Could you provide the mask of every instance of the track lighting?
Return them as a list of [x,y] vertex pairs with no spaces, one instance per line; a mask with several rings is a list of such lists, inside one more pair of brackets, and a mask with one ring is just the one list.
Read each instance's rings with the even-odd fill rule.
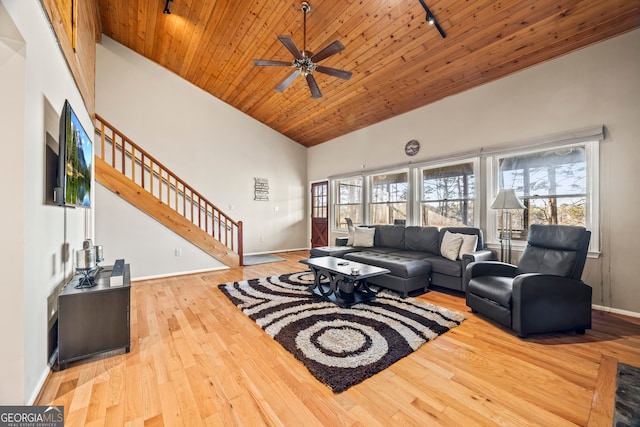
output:
[[431,12],[426,5],[423,0],[419,0],[421,5],[422,5],[425,10],[426,14],[426,21],[431,25],[435,25],[435,26],[439,32],[442,37],[442,38],[446,38],[446,35],[436,20],[434,15]]
[[164,14],[171,14],[170,7],[169,8],[170,3],[174,0],[166,0],[165,7],[163,11]]

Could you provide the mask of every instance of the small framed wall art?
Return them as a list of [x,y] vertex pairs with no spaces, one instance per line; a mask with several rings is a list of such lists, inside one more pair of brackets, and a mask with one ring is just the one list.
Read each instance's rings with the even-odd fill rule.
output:
[[254,201],[269,201],[269,183],[268,179],[264,178],[254,178]]

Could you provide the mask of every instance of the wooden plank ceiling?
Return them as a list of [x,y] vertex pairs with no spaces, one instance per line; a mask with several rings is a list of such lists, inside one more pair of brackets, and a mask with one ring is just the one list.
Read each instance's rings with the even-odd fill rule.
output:
[[171,15],[163,14],[165,0],[98,0],[103,34],[170,70],[227,103],[303,145],[309,147],[406,112],[631,30],[640,27],[640,0],[424,0],[448,36],[443,39],[435,28],[425,21],[425,12],[418,0],[311,0],[312,11],[307,14],[307,50],[316,52],[335,40],[341,41],[346,50],[319,62],[324,66],[352,71],[354,75],[348,81],[314,72],[323,98],[312,99],[304,78],[300,76],[282,94],[272,90],[293,71],[288,67],[253,67],[252,59],[292,60],[292,56],[277,39],[277,35],[290,35],[300,50],[303,45],[303,14],[299,0],[174,0],[170,3]]

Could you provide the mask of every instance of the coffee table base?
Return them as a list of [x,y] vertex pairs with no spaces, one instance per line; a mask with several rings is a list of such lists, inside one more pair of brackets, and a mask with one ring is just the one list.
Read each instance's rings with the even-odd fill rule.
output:
[[[314,284],[309,288],[313,293],[341,307],[346,308],[358,303],[370,301],[375,298],[376,294],[368,285],[366,279],[355,280],[349,276],[313,266],[310,267],[314,275]],[[324,282],[325,279],[329,279],[329,283]]]

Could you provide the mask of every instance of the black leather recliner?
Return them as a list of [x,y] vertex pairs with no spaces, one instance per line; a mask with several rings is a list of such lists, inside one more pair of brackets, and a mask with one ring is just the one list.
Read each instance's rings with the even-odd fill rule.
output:
[[591,233],[583,227],[555,225],[535,225],[530,226],[527,245],[522,254],[518,266],[494,261],[482,261],[469,264],[466,273],[467,285],[466,304],[475,312],[480,313],[502,325],[512,329],[523,339],[529,334],[573,330],[580,334],[591,328],[592,288],[580,280],[585,264]]

